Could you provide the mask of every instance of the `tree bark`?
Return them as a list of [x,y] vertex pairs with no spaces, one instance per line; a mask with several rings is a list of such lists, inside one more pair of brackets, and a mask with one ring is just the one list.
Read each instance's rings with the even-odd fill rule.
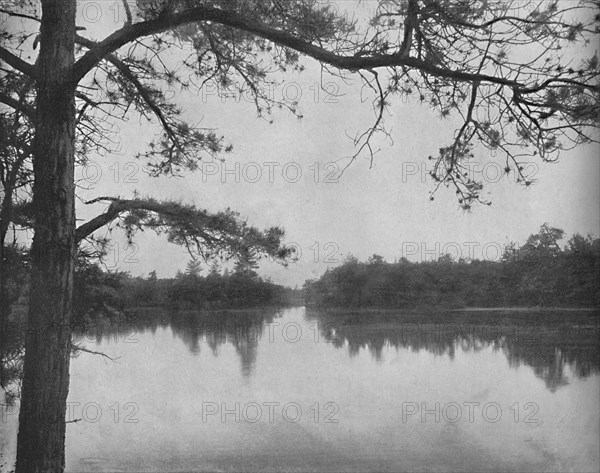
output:
[[36,68],[37,82],[36,127],[33,158],[34,180],[34,236],[31,249],[32,264],[30,298],[18,436],[16,473],[62,473],[65,466],[66,401],[68,393],[71,335],[70,322],[75,254],[74,160],[75,106],[75,89],[72,79],[74,52],[76,2],[71,0],[42,0],[41,47]]

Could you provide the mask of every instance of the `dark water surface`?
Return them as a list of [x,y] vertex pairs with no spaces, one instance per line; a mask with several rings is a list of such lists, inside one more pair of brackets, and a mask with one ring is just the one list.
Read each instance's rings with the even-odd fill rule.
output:
[[[473,312],[441,314],[351,313],[324,314],[295,308],[278,311],[167,314],[159,312],[141,314],[136,326],[111,327],[76,336],[76,343],[119,359],[115,362],[84,352],[72,360],[69,419],[67,434],[67,472],[291,471],[599,471],[599,317],[577,312]],[[13,449],[16,415],[4,409],[0,430],[5,472]]]

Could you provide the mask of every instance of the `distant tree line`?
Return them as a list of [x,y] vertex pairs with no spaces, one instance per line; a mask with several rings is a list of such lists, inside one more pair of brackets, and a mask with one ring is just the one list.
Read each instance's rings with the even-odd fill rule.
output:
[[[218,262],[213,262],[204,276],[201,261],[193,260],[188,263],[185,272],[178,271],[174,278],[159,279],[155,270],[146,277],[135,277],[126,272],[104,270],[96,255],[81,251],[76,265],[73,304],[73,315],[72,324],[77,327],[89,326],[99,320],[121,320],[138,307],[161,307],[171,310],[195,310],[242,309],[269,306],[283,306],[298,300],[300,291],[278,285],[258,275],[256,258],[251,255],[244,260],[239,260],[232,269],[222,269]],[[4,249],[3,274],[5,281],[6,300],[9,304],[6,311],[12,317],[3,317],[2,333],[7,334],[9,319],[16,320],[24,319],[29,296],[29,250],[17,245],[7,245]]]
[[453,259],[451,255],[444,255],[434,261],[412,263],[405,258],[393,263],[386,263],[380,255],[373,255],[365,263],[350,255],[339,267],[328,270],[320,279],[306,281],[304,288],[306,305],[322,307],[376,307],[380,308],[461,307],[550,306],[600,307],[600,239],[576,234],[563,246],[558,243],[565,237],[562,230],[544,224],[536,234],[532,234],[521,247],[513,243],[505,247],[504,252],[500,261]]
[[130,309],[145,307],[162,307],[172,310],[195,310],[240,309],[268,306],[288,305],[292,299],[293,290],[273,283],[269,280],[261,278],[254,270],[254,265],[242,262],[238,262],[233,270],[226,269],[222,271],[218,263],[214,262],[205,276],[201,274],[203,270],[199,261],[190,261],[185,272],[179,271],[174,278],[159,279],[153,270],[147,278],[133,277],[126,273],[106,273],[96,263],[81,268],[77,273],[74,301],[74,318],[78,325],[85,325],[92,322],[98,317],[112,317]]

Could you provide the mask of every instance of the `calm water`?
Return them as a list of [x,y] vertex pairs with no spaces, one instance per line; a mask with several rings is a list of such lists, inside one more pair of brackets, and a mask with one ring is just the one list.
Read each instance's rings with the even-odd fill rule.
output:
[[[186,313],[171,317],[158,312],[142,315],[148,321],[132,327],[111,328],[77,336],[77,343],[119,359],[115,362],[84,352],[72,360],[69,421],[67,432],[67,472],[278,471],[599,471],[599,409],[598,318],[575,313],[549,314],[456,313],[439,316],[348,313],[328,316],[296,308],[278,312],[233,312],[216,315]],[[5,409],[1,428],[4,472],[14,448],[15,415]]]

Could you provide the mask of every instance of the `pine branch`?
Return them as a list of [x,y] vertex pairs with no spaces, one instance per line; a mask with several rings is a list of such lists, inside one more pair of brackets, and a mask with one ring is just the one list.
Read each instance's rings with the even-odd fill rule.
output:
[[292,249],[283,247],[281,241],[285,232],[279,228],[273,227],[262,231],[254,227],[249,226],[234,212],[230,210],[214,213],[177,202],[160,202],[153,199],[135,199],[129,200],[110,197],[100,197],[86,203],[90,204],[105,201],[111,202],[107,210],[76,229],[76,239],[78,243],[100,228],[126,215],[121,224],[125,229],[129,240],[137,229],[150,228],[159,233],[166,232],[170,242],[184,246],[190,250],[195,249],[205,260],[224,253],[227,257],[243,255],[253,251],[265,255],[271,256],[285,263],[292,253]]
[[37,79],[37,72],[36,67],[25,61],[6,49],[0,46],[0,60],[3,61],[18,71],[32,78]]
[[341,55],[311,43],[289,33],[266,25],[233,12],[204,6],[184,10],[178,13],[161,15],[157,18],[126,26],[110,35],[77,61],[74,67],[73,80],[76,83],[100,61],[126,44],[139,38],[164,32],[177,27],[193,23],[210,21],[244,31],[307,55],[319,61],[340,69],[350,70],[373,69],[383,67],[407,67],[419,70],[435,76],[457,80],[486,82],[513,87],[521,86],[517,81],[480,73],[471,73],[439,67],[429,62],[411,57],[405,57],[397,53],[391,54],[376,54],[369,56],[351,56]]

